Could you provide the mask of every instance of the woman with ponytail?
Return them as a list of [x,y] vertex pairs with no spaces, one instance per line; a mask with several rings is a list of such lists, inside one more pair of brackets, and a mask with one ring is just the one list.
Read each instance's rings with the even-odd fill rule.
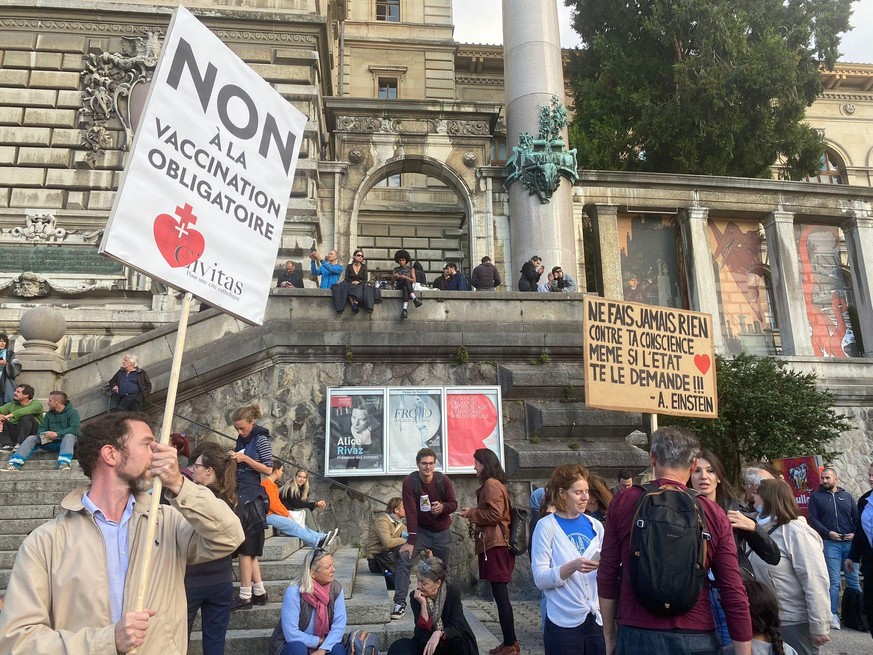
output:
[[247,538],[237,551],[240,563],[240,593],[232,606],[231,610],[248,609],[255,605],[265,605],[268,601],[259,566],[258,557],[262,556],[267,526],[266,517],[269,505],[267,493],[261,485],[261,475],[270,475],[272,471],[272,449],[269,440],[269,431],[255,422],[262,416],[258,402],[234,410],[231,418],[238,435],[235,449],[227,453],[237,464],[237,494],[239,499],[237,511]]
[[[198,610],[202,616],[202,651],[204,655],[223,655],[225,651],[225,636],[230,618],[230,611],[233,598],[233,586],[232,555],[218,559],[188,566],[185,575],[185,586],[188,604],[188,634],[190,639],[191,629]],[[216,497],[224,501],[232,508],[236,507],[237,465],[218,444],[208,443],[196,449],[191,455],[193,481],[210,489]]]

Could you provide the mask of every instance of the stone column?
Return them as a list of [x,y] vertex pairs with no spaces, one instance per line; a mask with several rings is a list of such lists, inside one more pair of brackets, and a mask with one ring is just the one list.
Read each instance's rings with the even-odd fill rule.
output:
[[678,215],[682,237],[683,252],[687,276],[690,310],[712,314],[713,342],[716,352],[725,353],[720,307],[718,299],[716,282],[707,235],[708,208],[694,207],[680,210]]
[[842,225],[851,268],[854,298],[858,314],[858,324],[865,351],[866,356],[873,352],[873,218],[866,216],[853,218]]
[[[564,84],[556,1],[552,0],[503,0],[502,4],[508,148],[518,145],[519,132],[527,132],[536,136],[539,129],[539,106],[550,107],[553,94],[564,99]],[[513,279],[506,281],[508,288],[515,289],[520,269],[533,255],[540,255],[547,270],[556,265],[570,271],[578,271],[572,210],[572,193],[571,182],[563,178],[548,204],[543,204],[518,181],[509,188],[509,197]],[[566,143],[566,129],[562,135]]]
[[773,299],[781,337],[781,355],[812,355],[813,353],[802,292],[802,280],[794,233],[794,214],[775,210],[763,222],[766,235],[772,282]]
[[597,285],[604,298],[623,299],[623,291],[617,219],[618,205],[589,204],[583,207],[591,220],[595,244],[596,263],[595,268]]

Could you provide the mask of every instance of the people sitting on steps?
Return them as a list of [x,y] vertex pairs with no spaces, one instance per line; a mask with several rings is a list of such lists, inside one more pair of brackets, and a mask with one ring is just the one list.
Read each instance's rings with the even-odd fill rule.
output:
[[45,415],[36,432],[28,436],[9,460],[6,470],[18,472],[36,449],[59,452],[57,466],[59,470],[70,471],[76,441],[80,434],[80,417],[78,411],[72,406],[66,393],[56,390],[49,394],[48,402],[49,410]]

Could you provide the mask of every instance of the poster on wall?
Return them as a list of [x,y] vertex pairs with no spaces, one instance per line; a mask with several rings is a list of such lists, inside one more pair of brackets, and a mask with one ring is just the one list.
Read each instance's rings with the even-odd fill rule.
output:
[[488,448],[496,453],[499,459],[503,464],[502,417],[499,387],[447,387],[445,391],[446,439],[446,472],[471,473],[475,472],[473,454],[478,448]]
[[387,434],[388,438],[388,474],[406,474],[416,469],[415,459],[418,451],[423,448],[431,448],[437,455],[437,470],[444,470],[444,454],[443,439],[444,435],[442,388],[388,388]]
[[809,499],[812,493],[818,489],[821,482],[820,475],[821,458],[817,456],[808,456],[791,458],[775,459],[770,462],[782,472],[783,477],[790,487],[800,510],[804,516],[808,516]]
[[385,388],[351,388],[331,389],[327,391],[327,407],[325,463],[325,470],[328,477],[379,475],[385,473],[385,445],[384,426]]

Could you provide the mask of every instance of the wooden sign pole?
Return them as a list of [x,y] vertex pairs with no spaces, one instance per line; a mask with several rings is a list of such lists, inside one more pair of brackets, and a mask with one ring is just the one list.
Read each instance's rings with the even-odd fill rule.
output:
[[[185,294],[182,305],[173,356],[167,392],[159,443],[168,444],[171,431],[178,385],[192,299],[191,292]],[[133,611],[143,611],[145,602],[145,593],[148,585],[152,560],[152,544],[154,540],[162,490],[162,481],[156,477],[153,481],[151,504],[147,527],[147,534],[144,544],[144,554],[142,558],[137,578],[137,593]]]

